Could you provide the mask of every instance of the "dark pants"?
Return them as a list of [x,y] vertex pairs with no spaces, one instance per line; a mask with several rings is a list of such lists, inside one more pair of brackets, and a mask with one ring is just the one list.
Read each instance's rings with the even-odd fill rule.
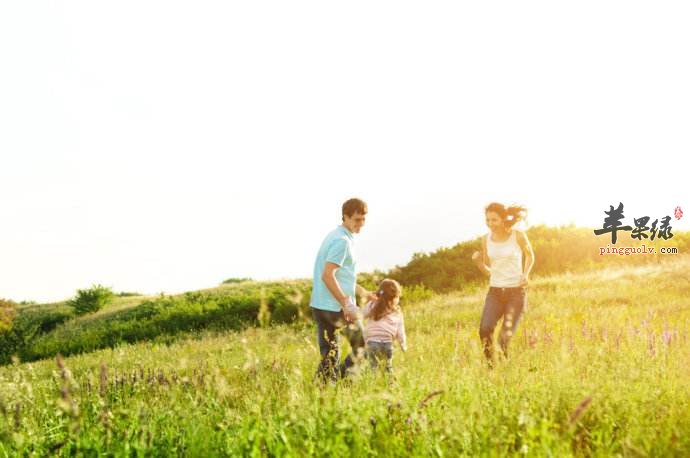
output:
[[[342,312],[333,312],[312,308],[312,313],[317,326],[317,334],[320,353],[322,358],[316,374],[324,380],[335,380],[346,375],[347,369],[355,365],[355,358],[359,359],[364,354],[364,345],[362,322],[347,323]],[[354,358],[350,353],[341,364],[340,357],[339,341],[341,332],[348,340],[355,356]]]
[[522,287],[504,288],[494,287],[490,287],[485,302],[480,324],[480,329],[479,333],[483,346],[485,355],[491,364],[493,360],[493,334],[496,326],[500,318],[503,317],[502,327],[499,340],[501,348],[507,358],[507,350],[510,339],[516,332],[518,322],[527,303],[526,289]]

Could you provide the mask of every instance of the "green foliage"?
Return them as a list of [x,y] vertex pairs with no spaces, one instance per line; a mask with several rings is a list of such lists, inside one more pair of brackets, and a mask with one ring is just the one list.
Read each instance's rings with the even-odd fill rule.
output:
[[97,311],[101,309],[113,300],[114,294],[111,289],[100,285],[93,285],[90,289],[77,290],[76,296],[71,300],[67,304],[73,307],[77,315],[80,315]]
[[[160,338],[68,358],[0,367],[0,456],[425,456],[512,456],[599,457],[617,456],[690,457],[690,423],[688,369],[690,310],[685,304],[690,294],[690,259],[668,257],[664,262],[574,274],[566,273],[532,280],[529,291],[530,304],[511,343],[512,355],[489,370],[484,363],[477,328],[484,296],[482,292],[441,294],[405,311],[410,349],[405,354],[395,349],[393,381],[364,369],[346,383],[323,386],[313,380],[319,357],[313,326],[249,327],[236,332],[202,334],[174,341]],[[128,311],[144,323],[164,310],[205,305],[210,299],[206,292],[159,298]],[[257,288],[244,293],[259,298]]]
[[250,278],[230,278],[223,281],[222,284],[235,284],[249,282],[254,281]]
[[376,270],[368,273],[359,273],[357,277],[357,283],[361,286],[369,291],[376,291],[381,281],[387,278],[386,273],[380,270]]
[[428,300],[434,296],[434,292],[422,285],[411,285],[403,288],[401,299],[401,303],[403,306],[408,304],[422,302]]
[[74,311],[72,307],[64,305],[50,306],[38,307],[16,313],[10,327],[0,330],[0,364],[6,364],[10,362],[13,355],[21,354],[23,348],[33,344],[39,336],[50,332],[54,330],[61,324],[71,319],[74,315]]
[[16,305],[13,301],[0,298],[0,332],[11,328],[12,324],[16,311]]
[[[609,238],[594,236],[592,229],[571,226],[553,227],[540,225],[529,228],[527,234],[535,252],[535,263],[532,273],[537,276],[550,275],[565,272],[579,272],[594,268],[603,268],[611,266],[635,265],[658,262],[669,255],[600,256],[599,248],[611,243]],[[472,253],[481,249],[481,238],[460,243],[451,248],[442,248],[430,254],[416,253],[408,264],[391,270],[387,275],[397,280],[405,287],[412,285],[422,285],[436,292],[448,292],[465,288],[472,285],[482,284],[487,281],[471,260]],[[681,253],[687,253],[690,246],[690,233],[675,233],[674,237],[667,241],[657,239],[653,242],[632,240],[629,233],[619,234],[618,246],[639,246],[643,244],[656,247],[667,246],[677,247]]]
[[65,355],[88,352],[121,344],[148,340],[163,339],[170,340],[186,334],[207,330],[213,331],[238,330],[259,324],[262,299],[265,304],[266,324],[292,323],[305,316],[311,284],[305,280],[296,282],[243,284],[233,288],[210,292],[189,292],[179,296],[161,296],[155,299],[147,300],[136,306],[104,315],[88,320],[75,320],[51,332],[32,334],[32,340],[16,346],[19,357],[24,361],[32,361],[60,354]]

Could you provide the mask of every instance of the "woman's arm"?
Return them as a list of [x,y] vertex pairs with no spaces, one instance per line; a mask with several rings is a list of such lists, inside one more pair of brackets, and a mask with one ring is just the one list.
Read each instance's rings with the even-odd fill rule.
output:
[[534,252],[526,234],[521,231],[517,231],[517,240],[522,252],[525,259],[522,277],[521,276],[520,286],[526,286],[529,280],[529,276],[534,264],[535,258]]
[[483,236],[481,242],[481,251],[475,251],[472,256],[472,260],[481,272],[490,277],[491,272],[490,268],[490,264],[486,250],[486,236]]

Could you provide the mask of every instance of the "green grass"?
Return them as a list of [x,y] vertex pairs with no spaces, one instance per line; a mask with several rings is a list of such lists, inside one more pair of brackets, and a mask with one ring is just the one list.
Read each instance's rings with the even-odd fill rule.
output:
[[[169,343],[183,336],[196,333],[203,330],[238,330],[248,326],[294,322],[308,309],[308,295],[309,283],[305,281],[286,281],[282,282],[255,282],[187,293],[175,296],[161,296],[144,300],[140,297],[137,305],[122,306],[123,301],[105,310],[74,317],[70,307],[63,305],[29,311],[21,311],[9,331],[0,334],[0,362],[9,363],[13,354],[23,361],[33,361],[61,354],[69,355],[92,351],[125,343],[156,340]],[[137,298],[126,298],[133,301]]]
[[483,364],[477,328],[484,292],[440,295],[405,308],[410,351],[395,353],[395,382],[389,385],[384,378],[364,370],[348,383],[322,387],[312,381],[318,358],[314,328],[308,324],[246,329],[238,332],[204,333],[169,344],[145,342],[64,358],[64,372],[51,360],[0,367],[0,456],[28,455],[207,456],[371,456],[506,456],[690,456],[690,384],[690,306],[690,258],[670,256],[660,263],[579,274],[566,274],[534,280],[529,289],[529,306],[511,346],[511,357],[490,370]]

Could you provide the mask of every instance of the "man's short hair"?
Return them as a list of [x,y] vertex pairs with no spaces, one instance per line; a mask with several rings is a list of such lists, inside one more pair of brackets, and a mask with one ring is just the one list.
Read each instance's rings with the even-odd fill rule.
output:
[[342,208],[342,214],[343,220],[345,216],[352,217],[356,213],[364,215],[368,212],[367,204],[363,200],[356,198],[352,198],[343,203]]

